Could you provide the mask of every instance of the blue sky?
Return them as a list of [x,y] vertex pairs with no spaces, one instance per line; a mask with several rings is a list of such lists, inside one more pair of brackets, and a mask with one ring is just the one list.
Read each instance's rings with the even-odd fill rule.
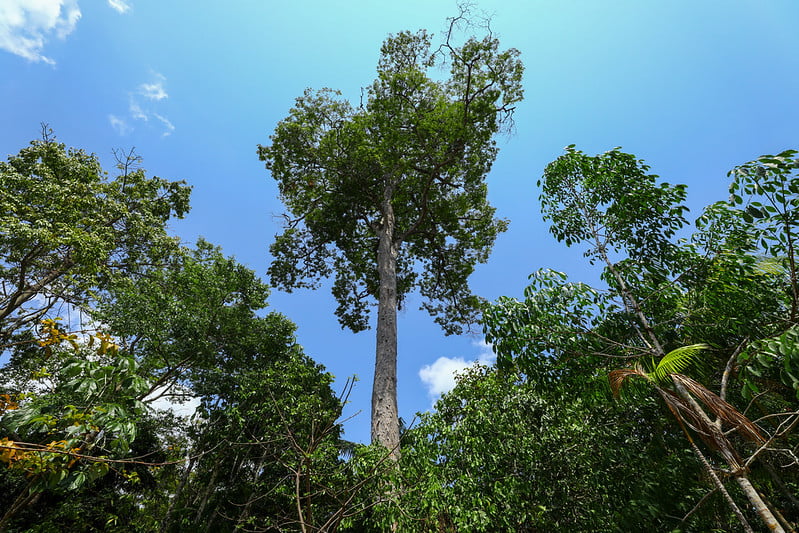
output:
[[[455,1],[315,1],[232,0],[228,2],[125,0],[1,0],[0,15],[0,154],[13,154],[39,135],[41,121],[49,124],[62,142],[97,153],[108,169],[113,166],[112,149],[135,147],[150,174],[187,181],[194,186],[192,213],[171,228],[189,244],[202,235],[263,276],[269,263],[268,246],[279,229],[280,204],[275,185],[255,153],[306,87],[333,87],[353,100],[374,77],[380,43],[389,33],[424,28],[439,34],[456,10]],[[690,215],[697,216],[704,205],[726,197],[726,171],[761,154],[799,147],[799,4],[793,0],[755,0],[642,2],[638,0],[482,1],[477,6],[493,15],[492,27],[505,46],[519,48],[526,66],[525,99],[516,112],[516,134],[499,139],[500,155],[488,179],[490,200],[512,225],[499,239],[489,263],[480,267],[471,280],[475,292],[491,300],[501,295],[520,296],[530,272],[545,266],[568,272],[573,279],[594,280],[577,250],[566,250],[549,236],[539,214],[537,182],[545,165],[573,143],[586,152],[597,153],[618,146],[641,157],[666,181],[688,184]],[[347,438],[368,441],[370,388],[375,346],[372,331],[354,335],[338,328],[328,290],[285,293],[274,291],[269,303],[298,324],[298,339],[308,353],[337,376],[339,389],[348,375],[360,377],[347,413],[363,412],[346,423]],[[399,317],[399,412],[408,421],[432,404],[431,392],[444,388],[453,369],[490,353],[479,336],[445,337],[412,298]]]

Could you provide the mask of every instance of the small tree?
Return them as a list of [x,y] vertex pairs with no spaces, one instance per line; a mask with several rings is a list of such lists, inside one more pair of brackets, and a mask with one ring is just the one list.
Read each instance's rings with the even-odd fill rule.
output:
[[[278,124],[269,146],[259,146],[259,155],[277,183],[287,210],[285,230],[270,248],[274,259],[269,271],[273,284],[286,290],[316,286],[320,279],[335,275],[332,292],[338,303],[336,313],[342,326],[357,332],[368,328],[368,301],[378,302],[376,360],[372,400],[372,439],[395,451],[399,446],[399,428],[396,396],[397,310],[408,293],[417,287],[426,300],[423,306],[449,334],[461,332],[461,325],[474,319],[478,301],[469,291],[467,279],[477,263],[485,261],[498,233],[505,229],[506,222],[494,218],[494,209],[487,203],[485,178],[498,152],[492,137],[509,124],[515,104],[522,99],[521,79],[523,68],[515,49],[501,51],[496,38],[470,39],[460,48],[450,44],[454,19],[445,43],[435,49],[427,32],[404,32],[387,38],[381,49],[377,79],[366,89],[364,101],[356,108],[332,90],[310,91],[298,98],[289,116]],[[450,67],[449,79],[433,80],[429,71],[442,62]]]

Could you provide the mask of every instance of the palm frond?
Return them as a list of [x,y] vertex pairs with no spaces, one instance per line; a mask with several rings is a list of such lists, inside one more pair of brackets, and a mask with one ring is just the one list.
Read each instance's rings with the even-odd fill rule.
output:
[[631,377],[637,376],[649,380],[649,376],[644,371],[639,368],[625,368],[611,371],[608,376],[609,382],[614,398],[618,399],[620,391],[626,380]]
[[707,344],[700,343],[681,347],[674,350],[665,355],[650,374],[650,378],[656,383],[661,383],[666,380],[669,375],[682,373],[686,368],[690,366],[701,352],[709,348]]
[[765,442],[764,438],[761,434],[759,428],[750,420],[733,406],[711,391],[699,383],[687,376],[680,374],[675,374],[670,377],[680,382],[694,397],[702,403],[716,416],[724,422],[735,428],[742,436],[752,441],[760,443]]
[[682,427],[688,439],[692,441],[685,426],[694,431],[709,448],[720,453],[731,466],[736,469],[740,467],[740,459],[734,451],[730,449],[729,443],[725,436],[704,417],[700,416],[688,402],[672,391],[658,387],[658,391],[670,410]]

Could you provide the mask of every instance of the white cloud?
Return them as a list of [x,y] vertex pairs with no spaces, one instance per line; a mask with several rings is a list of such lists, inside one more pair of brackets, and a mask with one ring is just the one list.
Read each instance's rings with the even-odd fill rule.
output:
[[0,5],[0,48],[34,62],[55,63],[51,58],[45,56],[42,52],[47,42],[53,37],[64,39],[74,30],[81,15],[77,0],[1,0]]
[[123,0],[108,0],[108,5],[115,10],[121,14],[125,13],[131,9],[131,5]]
[[496,358],[489,344],[483,340],[473,344],[480,350],[476,359],[467,361],[462,357],[440,357],[432,364],[423,366],[419,371],[419,376],[428,391],[429,396],[435,401],[439,396],[450,391],[456,384],[456,375],[477,363],[489,365],[493,364]]
[[129,108],[132,118],[139,120],[148,121],[149,117],[143,110],[137,101],[131,98]]
[[[158,127],[159,123],[162,127],[161,136],[166,137],[172,134],[176,129],[173,123],[163,114],[156,111],[152,108],[157,107],[161,101],[168,98],[164,85],[166,81],[166,77],[156,72],[151,72],[152,82],[139,84],[136,89],[129,94],[128,116],[127,121],[114,115],[108,115],[117,120],[111,120],[111,124],[119,134],[123,135],[133,130],[133,126],[127,123],[137,121],[151,124],[151,127]],[[121,124],[125,124],[126,128],[121,128]]]
[[177,390],[173,392],[179,397],[182,397],[180,402],[175,396],[168,394],[164,394],[168,392],[165,386],[156,389],[142,400],[152,408],[158,410],[171,410],[176,416],[188,417],[192,416],[200,404],[200,399],[185,394],[185,391]]
[[149,99],[159,101],[168,98],[168,95],[163,86],[166,79],[162,74],[154,73],[156,80],[150,83],[144,83],[139,86],[139,94]]
[[108,117],[111,125],[119,134],[124,136],[132,131],[132,128],[128,125],[126,121],[112,114],[109,114]]
[[472,362],[468,362],[460,357],[451,358],[441,356],[433,364],[423,366],[419,371],[419,377],[427,388],[428,394],[432,397],[437,397],[451,390],[456,384],[455,378],[456,374],[471,366]]
[[162,124],[167,128],[163,131],[162,136],[164,137],[168,136],[175,130],[175,126],[166,118],[156,113],[153,113],[153,116],[163,123]]

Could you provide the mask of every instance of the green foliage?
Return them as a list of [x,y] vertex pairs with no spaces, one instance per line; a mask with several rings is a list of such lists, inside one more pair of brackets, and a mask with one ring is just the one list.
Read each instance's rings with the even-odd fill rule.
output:
[[26,482],[8,475],[3,488],[15,494],[0,517],[0,529],[4,530],[12,522],[40,526],[40,521],[45,515],[40,504],[38,517],[31,518],[29,508],[31,503],[41,500],[57,502],[96,485],[113,471],[117,476],[128,479],[138,479],[138,472],[124,468],[137,462],[130,459],[134,444],[146,415],[146,408],[139,399],[150,389],[147,381],[139,375],[139,366],[130,354],[121,353],[108,335],[90,335],[86,345],[80,344],[74,335],[65,334],[58,327],[56,321],[47,319],[43,324],[40,346],[47,351],[46,366],[35,371],[24,382],[4,381],[1,386],[7,392],[0,416],[0,460],[7,465],[9,472],[25,473]]
[[751,344],[747,350],[743,352],[739,358],[744,373],[743,392],[748,399],[760,394],[763,385],[773,388],[779,382],[799,399],[799,329],[795,325],[778,336],[760,340]]
[[586,334],[595,323],[595,314],[599,311],[616,309],[606,295],[583,283],[569,283],[564,273],[543,269],[530,275],[531,283],[524,291],[525,299],[521,302],[512,298],[502,297],[494,304],[484,307],[482,323],[486,341],[494,345],[498,354],[497,364],[502,368],[510,368],[514,358],[521,364],[531,363],[526,372],[534,371],[535,363],[542,355],[549,355],[577,353],[583,354],[587,341]]
[[123,167],[123,174],[112,180],[108,179],[95,156],[56,142],[49,130],[44,137],[0,164],[0,307],[0,348],[7,344],[13,332],[36,323],[58,302],[84,306],[112,279],[134,273],[141,264],[160,260],[176,248],[176,242],[165,234],[165,223],[173,216],[182,217],[188,210],[189,188],[181,182],[172,182],[159,178],[147,178],[143,170]]
[[775,256],[787,255],[795,249],[795,231],[792,226],[799,222],[799,160],[796,150],[786,150],[777,155],[764,155],[755,160],[736,167],[727,174],[732,179],[729,188],[731,206],[743,206],[740,216],[746,223],[756,225],[760,231],[756,236],[760,238],[759,244],[766,252]]
[[[416,287],[427,301],[422,305],[448,333],[460,332],[460,325],[474,318],[477,299],[470,295],[466,281],[477,263],[485,261],[497,234],[505,229],[506,222],[494,219],[494,209],[487,203],[485,178],[497,153],[492,139],[521,97],[522,66],[515,50],[500,51],[496,38],[470,39],[461,48],[431,46],[430,37],[422,31],[393,35],[382,45],[377,79],[366,89],[362,106],[354,107],[333,90],[310,91],[298,98],[288,117],[278,124],[269,146],[259,146],[259,154],[279,186],[281,197],[289,212],[284,233],[278,236],[271,249],[274,260],[269,270],[273,285],[286,289],[316,287],[320,279],[334,275],[333,294],[339,304],[336,313],[342,326],[357,332],[368,327],[369,299],[378,299],[378,242],[382,235],[390,240],[396,269],[398,303]],[[449,60],[450,79],[437,81],[428,74],[440,58]]]
[[686,222],[684,215],[687,208],[680,204],[685,198],[685,185],[656,184],[657,175],[647,174],[649,167],[632,155],[624,153],[617,148],[596,156],[589,156],[569,145],[565,154],[547,166],[538,185],[542,188],[541,201],[544,218],[553,221],[549,231],[568,246],[587,241],[591,246],[586,252],[586,256],[594,260],[612,252],[625,251],[632,260],[657,263],[669,256],[670,239]]
[[667,379],[670,374],[677,374],[682,373],[694,363],[702,352],[710,348],[707,344],[700,343],[681,347],[675,349],[666,354],[654,367],[650,374],[651,379],[656,383],[662,383]]
[[732,178],[729,203],[733,206],[743,206],[739,216],[749,225],[752,236],[764,252],[782,260],[786,267],[791,293],[789,321],[796,323],[799,313],[799,276],[796,263],[797,231],[795,226],[799,220],[799,159],[795,150],[787,150],[775,156],[766,155],[733,169],[728,175]]
[[[391,525],[381,512],[400,521],[399,530],[412,532],[467,531],[628,531],[644,529],[667,531],[679,525],[673,517],[687,513],[685,496],[697,497],[690,485],[696,469],[677,458],[682,443],[664,431],[663,414],[650,399],[635,405],[615,405],[608,401],[608,392],[597,396],[601,378],[586,373],[579,379],[545,380],[479,366],[460,376],[457,387],[438,402],[435,411],[423,415],[420,424],[406,434],[399,472],[405,491],[400,498],[397,511],[381,508],[372,519],[376,524]],[[539,364],[555,371],[551,360]]]
[[[293,340],[293,326],[283,317],[272,313],[264,319],[266,328],[259,328],[263,340],[250,345],[251,357],[246,360],[234,357],[214,377],[213,396],[204,397],[197,419],[192,429],[192,464],[186,474],[192,476],[178,498],[172,522],[175,531],[212,523],[214,531],[231,531],[237,528],[258,528],[281,527],[292,531],[299,522],[296,497],[300,496],[305,520],[312,524],[323,523],[340,508],[333,497],[342,489],[338,419],[342,406],[330,387],[332,377],[303,355]],[[230,353],[236,353],[236,347],[230,346]],[[196,508],[197,500],[204,503]]]
[[47,368],[40,369],[24,384],[4,383],[4,388],[12,392],[5,396],[20,398],[0,416],[4,447],[2,457],[9,467],[25,471],[32,480],[29,491],[56,490],[73,491],[109,472],[109,460],[125,458],[137,433],[136,424],[146,409],[139,399],[149,390],[149,384],[138,373],[138,365],[130,355],[119,353],[107,337],[102,335],[97,348],[70,346],[67,350],[60,347],[61,342],[47,342],[55,336],[62,337],[50,320],[44,324],[51,338],[39,342],[48,348],[55,347]]
[[[751,468],[745,475],[765,487],[779,487],[783,477],[794,480],[796,461],[788,458],[789,470],[772,473],[776,486],[763,476],[769,462],[791,448],[794,411],[768,380],[780,379],[795,395],[793,338],[784,331],[796,314],[796,272],[791,238],[795,195],[791,194],[796,166],[792,151],[737,167],[731,193],[739,189],[750,195],[765,195],[772,208],[757,212],[735,208],[744,201],[736,196],[708,207],[697,222],[698,231],[688,240],[674,240],[684,223],[685,186],[659,185],[644,163],[615,149],[591,158],[568,146],[566,154],[547,166],[541,182],[544,217],[552,222],[551,233],[568,245],[582,244],[591,263],[603,263],[601,278],[608,286],[602,290],[567,281],[565,274],[543,271],[534,274],[522,301],[503,297],[485,310],[483,321],[486,338],[495,345],[500,366],[506,372],[520,371],[528,380],[554,387],[590,381],[609,373],[614,392],[630,377],[640,376],[656,384],[655,388],[686,431],[691,428],[733,471],[745,463]],[[743,390],[773,427],[766,431],[743,414]],[[705,386],[681,373],[695,363],[712,386]],[[729,521],[704,516],[699,520],[707,527],[720,527]],[[597,397],[597,389],[574,389],[582,397]],[[765,262],[758,254],[764,252],[786,256]],[[640,398],[645,389],[633,389],[628,399]],[[687,459],[676,471],[697,466]],[[785,449],[773,445],[769,439],[785,441]],[[663,503],[649,500],[646,505],[655,510]],[[768,495],[775,500],[782,498],[779,488]],[[669,439],[680,438],[675,426],[669,432]],[[690,489],[701,494],[701,484]],[[744,460],[747,451],[755,454]]]
[[176,491],[168,505],[154,497],[146,505],[147,512],[160,513],[162,531],[179,531],[206,526],[215,531],[277,527],[291,530],[301,521],[297,513],[295,480],[302,477],[303,509],[313,511],[303,517],[308,523],[323,523],[340,508],[333,499],[342,486],[340,427],[337,423],[342,404],[331,389],[332,377],[303,353],[295,338],[296,325],[277,312],[263,314],[269,289],[253,272],[201,239],[193,250],[185,248],[157,268],[148,269],[142,277],[113,284],[95,315],[122,338],[121,347],[130,350],[155,381],[154,390],[176,401],[192,396],[201,403],[186,432],[190,439],[181,452],[189,461],[158,478]]
[[[109,289],[92,315],[122,339],[122,345],[137,357],[146,371],[154,375],[158,383],[166,385],[176,381],[191,384],[194,394],[211,395],[215,386],[214,379],[227,370],[226,363],[235,356],[237,368],[255,354],[247,354],[246,340],[262,334],[266,340],[270,335],[254,320],[256,312],[266,307],[268,289],[251,270],[223,255],[219,249],[201,239],[194,249],[182,248],[156,268],[149,268],[142,277],[118,280]],[[234,345],[238,351],[231,354]]]

